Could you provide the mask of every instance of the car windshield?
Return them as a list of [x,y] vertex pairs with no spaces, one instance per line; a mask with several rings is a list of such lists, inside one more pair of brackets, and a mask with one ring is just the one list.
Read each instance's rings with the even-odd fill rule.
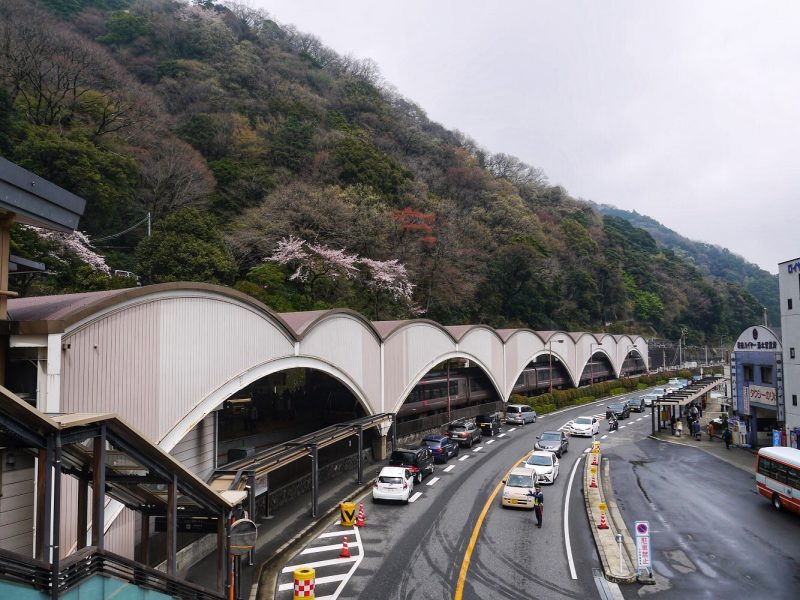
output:
[[559,441],[561,437],[559,433],[555,432],[546,432],[541,435],[540,440],[543,441]]
[[454,431],[462,431],[466,429],[466,426],[462,424],[453,424],[455,425],[450,425],[449,430]]
[[613,403],[608,405],[610,409],[621,410],[624,408],[624,404],[620,403]]
[[476,421],[481,422],[491,422],[492,420],[491,416],[485,415],[480,415],[476,417]]
[[529,488],[533,487],[533,476],[517,475],[510,475],[507,481],[507,485],[510,487],[525,487]]
[[390,484],[402,484],[404,480],[400,477],[388,476],[379,476],[379,483]]
[[509,413],[513,413],[520,412],[520,411],[519,407],[508,407],[507,412]]
[[579,417],[579,418],[575,420],[575,424],[584,425],[590,425],[592,422],[591,418],[585,417]]
[[530,456],[526,462],[530,465],[541,466],[552,466],[552,461],[551,457],[539,455]]
[[423,441],[426,443],[425,444],[429,446],[430,447],[437,447],[441,445],[441,441],[439,440],[434,440],[427,439]]
[[390,459],[394,462],[399,462],[407,464],[410,464],[414,462],[415,455],[412,453],[397,452],[393,452]]

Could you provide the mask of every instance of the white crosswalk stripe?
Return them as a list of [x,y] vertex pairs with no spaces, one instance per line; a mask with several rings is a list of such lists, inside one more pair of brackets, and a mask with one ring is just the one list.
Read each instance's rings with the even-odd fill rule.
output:
[[498,435],[498,438],[501,438],[506,436],[506,433],[502,433]]
[[483,446],[480,446],[473,449],[473,452],[477,452],[482,450],[483,448]]
[[428,486],[432,486],[437,482],[438,482],[440,478],[436,477],[435,477],[428,481],[426,485]]
[[469,457],[469,455],[464,455],[458,459],[460,462],[468,459]]
[[[309,547],[300,552],[301,555],[310,554],[328,551],[339,550],[341,549],[342,545],[341,543],[337,544],[322,546]],[[348,546],[351,550],[351,548],[359,546],[359,542],[355,541],[352,542],[349,542]]]
[[491,439],[486,442],[486,445],[488,445],[493,443],[497,440]]
[[456,465],[450,465],[443,469],[443,472],[449,472],[453,470],[455,466]]
[[516,430],[516,427],[512,428],[511,427],[508,431],[508,433],[512,432]]
[[606,438],[609,436],[606,434],[602,436],[601,436],[600,440],[601,438],[601,440]]
[[408,502],[411,503],[415,502],[418,499],[422,496],[422,493],[420,492],[416,492],[409,498]]

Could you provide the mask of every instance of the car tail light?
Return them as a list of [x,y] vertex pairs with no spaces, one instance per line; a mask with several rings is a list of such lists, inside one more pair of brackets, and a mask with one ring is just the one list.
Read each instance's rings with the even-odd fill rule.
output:
[[373,485],[374,488],[378,488],[379,486],[378,481],[376,480]]
[[403,489],[406,490],[408,489],[408,484],[406,483],[403,484]]

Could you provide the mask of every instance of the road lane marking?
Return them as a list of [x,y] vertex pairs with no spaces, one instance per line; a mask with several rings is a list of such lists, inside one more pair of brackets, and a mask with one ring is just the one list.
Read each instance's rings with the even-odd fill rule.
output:
[[[315,577],[315,585],[330,583],[343,580],[347,575],[347,573],[342,573],[342,574],[320,577]],[[288,582],[290,583],[281,584],[278,588],[279,591],[293,590],[294,582]],[[318,600],[322,600],[319,597]]]
[[516,427],[512,428],[511,427],[508,431],[508,433],[512,432],[516,430]]
[[[330,545],[311,547],[307,548],[303,550],[299,553],[301,555],[310,554],[341,549],[342,544],[334,544]],[[356,547],[359,545],[357,541],[354,541],[348,545],[349,548]]]
[[493,443],[497,440],[491,439],[486,442],[486,445],[488,445]]
[[623,429],[627,426],[626,425],[622,425],[618,428]]
[[347,558],[340,558],[318,561],[305,563],[284,567],[281,572],[284,573],[290,573],[297,569],[304,568],[314,568],[338,564],[342,564],[358,560],[361,555],[353,556]]
[[[472,553],[474,549],[482,524],[489,509],[495,498],[503,486],[503,481],[511,469],[509,469],[496,486],[488,498],[478,518],[466,549],[459,574],[455,593],[454,600],[462,600],[465,582],[468,571]],[[528,455],[527,453],[513,463],[514,465],[526,459]]]
[[568,507],[572,484],[576,470],[583,456],[579,456],[575,463],[571,473],[565,496],[564,513],[564,522],[565,542],[570,572],[572,579],[577,579],[571,548],[569,532],[569,514]]
[[506,433],[502,433],[498,435],[498,438],[501,438],[506,436]]
[[429,486],[433,486],[437,481],[438,483],[439,479],[438,477],[434,477],[425,485]]
[[[318,536],[318,538],[337,537],[341,537],[345,535],[351,535],[355,530],[355,528],[339,531],[333,531],[324,533]],[[336,525],[340,524],[338,521]]]
[[415,502],[422,494],[421,492],[416,492],[409,498],[408,502],[411,503]]
[[469,458],[469,455],[464,455],[458,459],[460,462],[465,460]]
[[449,472],[454,469],[455,465],[450,465],[443,469],[443,472]]
[[473,449],[473,452],[477,452],[483,449],[483,446],[480,446]]
[[606,434],[600,437],[602,438],[599,439],[603,440],[601,439],[606,439],[608,436],[608,434]]

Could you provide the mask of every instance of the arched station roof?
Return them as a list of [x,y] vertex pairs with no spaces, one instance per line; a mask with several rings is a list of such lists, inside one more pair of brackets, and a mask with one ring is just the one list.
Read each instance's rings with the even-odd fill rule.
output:
[[575,385],[593,353],[604,353],[618,375],[625,358],[633,348],[647,364],[647,345],[640,336],[520,329],[495,329],[482,324],[445,326],[427,319],[373,322],[348,308],[278,314],[250,296],[226,287],[199,283],[167,283],[127,289],[10,300],[9,305],[11,343],[47,348],[47,368],[51,383],[46,410],[54,412],[117,412],[169,451],[181,437],[222,401],[255,380],[278,371],[301,367],[321,370],[339,380],[351,390],[369,414],[396,411],[419,380],[433,367],[450,358],[466,358],[483,369],[500,396],[507,399],[520,372],[538,356],[550,354],[561,362]]

